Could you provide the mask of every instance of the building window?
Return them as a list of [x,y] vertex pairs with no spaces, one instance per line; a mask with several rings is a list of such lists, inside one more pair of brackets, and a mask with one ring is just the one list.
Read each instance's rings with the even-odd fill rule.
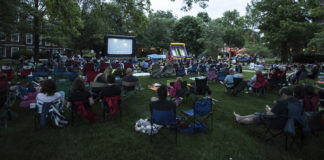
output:
[[19,47],[12,47],[11,50],[11,58],[15,52],[19,51]]
[[4,47],[0,47],[0,57],[6,57],[6,48]]
[[50,43],[46,41],[45,42],[45,46],[50,46]]
[[26,44],[32,44],[33,42],[33,38],[32,40],[33,36],[33,35],[29,33],[27,33],[26,36]]
[[6,41],[6,34],[4,32],[0,32],[0,41]]
[[32,52],[34,50],[31,48],[27,48],[29,49],[25,49]]
[[13,33],[15,34],[11,34],[11,41],[14,42],[19,42],[19,33]]

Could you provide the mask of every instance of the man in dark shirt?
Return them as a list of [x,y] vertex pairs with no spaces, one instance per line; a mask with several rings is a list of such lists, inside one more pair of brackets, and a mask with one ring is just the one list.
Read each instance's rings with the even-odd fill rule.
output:
[[176,108],[176,104],[174,102],[170,101],[167,100],[167,94],[168,92],[167,87],[166,85],[162,85],[158,90],[157,92],[158,96],[158,98],[156,97],[152,97],[151,100],[150,105],[150,109],[154,108],[158,110],[167,110],[174,109]]
[[[280,89],[279,93],[281,97],[281,99],[277,101],[273,107],[274,108],[270,108],[267,104],[265,110],[267,111],[264,113],[257,112],[257,113],[245,116],[242,116],[234,112],[234,114],[236,122],[243,124],[261,124],[265,121],[264,120],[272,116],[277,115],[288,115],[288,102],[300,103],[297,99],[293,97],[293,93],[292,89],[284,87],[285,88]],[[286,121],[286,119],[279,119],[279,121],[272,122],[277,126],[282,126]]]
[[123,88],[127,91],[135,90],[136,86],[139,88],[140,88],[140,86],[139,79],[131,74],[133,73],[133,72],[131,68],[127,68],[126,71],[126,75],[122,80],[122,84]]
[[102,88],[101,94],[100,92],[101,97],[109,97],[120,96],[121,94],[121,88],[118,86],[113,84],[115,81],[115,77],[113,75],[109,75],[107,78],[108,83],[107,85],[109,86]]

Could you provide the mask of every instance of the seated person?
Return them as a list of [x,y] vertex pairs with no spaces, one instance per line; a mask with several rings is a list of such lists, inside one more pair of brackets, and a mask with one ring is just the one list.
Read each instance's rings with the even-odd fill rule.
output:
[[153,63],[152,67],[151,74],[152,77],[161,78],[162,77],[162,73],[161,68],[159,62],[155,62],[157,63]]
[[[265,120],[266,120],[272,116],[277,115],[288,115],[288,102],[300,103],[297,99],[293,97],[293,93],[292,89],[284,87],[280,89],[279,94],[281,97],[281,99],[275,102],[275,105],[271,108],[267,105],[266,104],[265,112],[259,113],[261,112],[257,112],[253,114],[245,116],[242,116],[234,112],[233,114],[234,114],[236,122],[242,124],[263,124]],[[286,122],[286,119],[277,120],[279,121],[273,120],[274,125],[277,126],[284,126]]]
[[231,70],[230,68],[229,73],[226,77],[225,76],[224,83],[227,89],[228,88],[233,88],[234,86],[234,78],[243,78],[242,76],[238,74],[234,74],[234,70],[232,68]]
[[108,75],[107,80],[108,84],[107,82],[107,87],[101,88],[101,92],[100,94],[101,98],[105,97],[109,97],[120,96],[121,94],[121,88],[119,86],[115,85],[114,86],[115,78],[113,75]]
[[[72,88],[71,89],[72,91],[68,99],[67,106],[68,108],[72,107],[72,111],[74,111],[78,113],[81,116],[87,119],[92,122],[94,122],[98,121],[98,119],[96,115],[92,112],[90,110],[91,105],[95,104],[94,103],[94,101],[90,93],[90,92],[87,91],[83,82],[80,78],[76,78],[72,84]],[[81,105],[81,103],[84,108],[79,108]]]
[[253,87],[253,89],[257,89],[263,87],[269,86],[269,82],[268,84],[267,80],[264,79],[264,76],[260,70],[257,70],[255,74],[251,79],[250,84],[249,82],[249,87]]
[[140,89],[140,85],[139,80],[138,78],[132,75],[133,71],[132,68],[127,68],[126,71],[126,76],[122,78],[122,84],[123,88],[127,91],[135,90],[135,89],[137,85],[138,89]]
[[[177,91],[181,90],[182,77],[181,79],[181,77],[177,77],[176,81],[174,82],[173,82],[172,86],[169,87],[171,87],[170,91],[170,95],[174,97],[178,96],[177,95],[177,93],[176,95]],[[169,85],[168,83],[167,85]]]
[[57,92],[56,89],[56,85],[54,81],[50,79],[48,79],[44,81],[42,87],[40,91],[41,92],[37,94],[36,100],[39,101],[46,103],[50,103],[59,100],[62,102],[64,102],[64,98],[61,92]]
[[167,98],[168,90],[166,85],[162,85],[157,91],[157,93],[158,97],[152,97],[151,100],[150,105],[150,109],[155,108],[159,110],[166,110],[175,109],[176,107],[176,103],[171,101],[168,101]]
[[112,75],[112,69],[109,67],[105,69],[103,73],[96,74],[98,75],[94,78],[94,82],[103,83],[107,83],[107,79],[108,75]]
[[318,107],[319,97],[315,92],[315,88],[311,85],[306,85],[304,88],[304,111],[307,112],[316,112],[318,111]]
[[50,79],[46,80],[45,80],[40,91],[41,92],[37,94],[36,99],[36,103],[38,108],[38,112],[41,116],[40,118],[40,122],[41,126],[45,126],[47,122],[48,117],[51,117],[51,119],[56,126],[60,127],[64,127],[68,123],[62,113],[63,108],[62,108],[64,101],[64,92],[56,92],[56,85],[54,81]]
[[77,78],[73,81],[71,89],[72,91],[68,99],[67,106],[68,108],[72,106],[72,102],[75,101],[81,101],[86,100],[90,101],[85,105],[85,108],[89,109],[91,105],[95,104],[94,103],[93,99],[89,91],[87,91],[83,82],[80,78]]

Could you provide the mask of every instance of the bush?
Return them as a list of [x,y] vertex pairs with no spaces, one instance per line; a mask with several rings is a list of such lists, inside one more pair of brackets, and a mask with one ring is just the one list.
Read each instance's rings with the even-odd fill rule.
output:
[[91,58],[96,56],[96,54],[91,52],[92,51],[87,50],[83,50],[83,57],[87,58]]
[[13,53],[13,59],[18,59],[22,56],[26,57],[27,58],[32,58],[30,57],[34,56],[34,52],[29,50],[23,49],[22,49],[18,51]]
[[44,50],[44,51],[39,52],[38,58],[41,59],[47,59],[48,58],[48,54],[47,51]]
[[268,48],[264,46],[259,44],[254,44],[250,43],[245,46],[246,50],[246,52],[252,55],[256,54],[257,55],[263,57],[270,57],[272,56],[271,52]]
[[305,63],[309,63],[324,62],[324,56],[323,54],[315,53],[311,53],[307,54],[303,53],[299,53],[301,54],[297,54],[293,55],[293,60],[294,62]]

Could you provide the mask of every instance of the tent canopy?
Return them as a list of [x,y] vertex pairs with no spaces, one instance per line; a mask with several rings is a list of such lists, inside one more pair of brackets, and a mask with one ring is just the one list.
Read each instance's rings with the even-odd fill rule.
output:
[[146,56],[149,58],[152,59],[164,59],[167,57],[165,55],[151,54]]

